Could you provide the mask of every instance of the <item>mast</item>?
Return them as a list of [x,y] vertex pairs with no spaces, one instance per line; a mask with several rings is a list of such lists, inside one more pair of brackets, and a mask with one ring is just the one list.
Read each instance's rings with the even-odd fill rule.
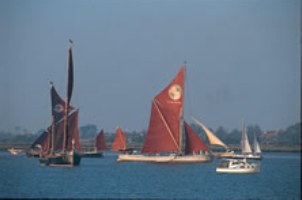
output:
[[[183,115],[184,111],[183,107],[184,107],[183,105],[180,109],[180,122],[179,127],[180,125],[179,132],[180,130],[179,135],[179,153],[183,152],[182,151],[183,141],[183,134],[184,120]],[[187,62],[185,60],[183,66],[184,70],[184,74],[183,89],[183,102],[184,100],[184,91],[185,87],[186,73],[186,66]]]
[[73,70],[72,51],[72,40],[69,39],[69,45],[68,54],[69,52],[68,59],[68,72],[67,91],[65,104],[64,117],[64,131],[63,148],[63,152],[64,150],[65,152],[68,141],[68,117],[70,102],[71,97],[72,93],[73,85]]
[[[55,123],[55,119],[53,111],[53,102],[52,91],[51,89],[50,91],[51,95],[49,96],[51,96],[52,108],[52,117],[51,115],[52,119],[51,127],[50,136],[50,153],[53,154],[54,150],[54,139]],[[49,81],[51,82],[49,83],[51,87],[52,90],[53,84],[53,82]]]

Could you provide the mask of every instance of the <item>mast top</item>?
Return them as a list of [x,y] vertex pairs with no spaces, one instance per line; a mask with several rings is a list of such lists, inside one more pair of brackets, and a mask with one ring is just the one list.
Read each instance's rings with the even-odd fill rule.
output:
[[68,45],[70,49],[71,47],[72,49],[73,42],[70,38],[69,41]]

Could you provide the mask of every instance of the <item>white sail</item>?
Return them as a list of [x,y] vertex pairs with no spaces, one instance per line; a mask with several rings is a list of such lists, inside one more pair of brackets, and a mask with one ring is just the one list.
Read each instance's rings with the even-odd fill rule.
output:
[[200,126],[202,127],[206,134],[209,140],[209,142],[211,145],[215,145],[224,147],[225,149],[229,149],[227,145],[225,144],[216,136],[203,124],[199,121],[193,117],[191,115],[191,119]]
[[248,154],[252,153],[252,152],[248,138],[247,133],[246,127],[245,127],[243,123],[242,132],[241,148],[243,154]]
[[261,151],[259,143],[258,143],[256,135],[254,133],[254,154],[261,154]]

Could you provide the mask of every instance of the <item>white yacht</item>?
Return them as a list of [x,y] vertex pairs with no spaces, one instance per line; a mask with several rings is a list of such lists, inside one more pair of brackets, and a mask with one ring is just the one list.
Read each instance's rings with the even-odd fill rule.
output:
[[260,171],[260,164],[251,162],[247,162],[246,159],[225,159],[227,160],[223,160],[216,169],[216,172],[219,173],[240,173],[238,174],[245,173],[255,173]]

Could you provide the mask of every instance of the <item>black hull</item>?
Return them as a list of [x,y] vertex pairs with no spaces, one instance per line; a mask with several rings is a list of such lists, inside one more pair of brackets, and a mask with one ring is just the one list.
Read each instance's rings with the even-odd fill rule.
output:
[[81,154],[81,157],[84,158],[102,158],[103,157],[103,153],[101,152],[85,152]]
[[40,157],[39,160],[40,164],[48,166],[78,166],[80,163],[81,159],[81,155],[78,153],[74,151],[70,151],[72,152],[60,153],[61,154],[48,155]]

